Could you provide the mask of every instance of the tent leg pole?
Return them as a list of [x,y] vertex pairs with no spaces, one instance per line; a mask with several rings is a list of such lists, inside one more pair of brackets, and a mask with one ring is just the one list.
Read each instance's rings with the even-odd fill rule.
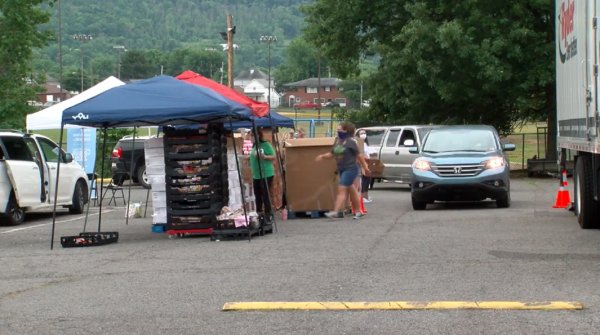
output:
[[235,143],[235,139],[232,120],[228,116],[231,132],[232,130],[232,138],[234,153],[238,175],[238,179],[240,184],[240,188],[243,208],[246,221],[249,243],[251,239],[250,221],[247,214],[246,204],[246,200],[244,194],[244,184],[241,175],[241,171],[239,162],[238,158],[237,149]]
[[97,228],[97,232],[100,232],[101,228],[102,214],[102,207],[103,199],[102,192],[104,184],[104,171],[105,163],[106,149],[107,131],[107,127],[103,128],[104,132],[102,150],[101,177],[100,175],[101,181],[100,190],[99,197],[100,195],[99,210],[99,218]]
[[126,225],[128,225],[130,208],[131,206],[131,191],[133,176],[134,170],[133,172],[135,154],[134,156],[135,148],[135,143],[136,137],[137,127],[134,127],[132,146],[132,153],[130,165],[129,185],[128,188],[128,197],[126,213]]
[[59,139],[59,154],[57,168],[54,192],[53,216],[51,231],[51,242],[50,249],[53,250],[54,244],[55,230],[56,222],[58,191],[60,171],[61,166],[61,162],[63,159],[63,153],[62,149],[64,129],[64,124],[61,124],[61,127]]
[[147,211],[149,199],[149,195],[151,191],[151,188],[147,190],[146,202],[145,207],[144,217],[145,219],[147,215]]

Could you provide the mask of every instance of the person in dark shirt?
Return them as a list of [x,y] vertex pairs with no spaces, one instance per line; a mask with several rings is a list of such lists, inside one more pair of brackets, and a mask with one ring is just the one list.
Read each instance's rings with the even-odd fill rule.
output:
[[[363,155],[361,155],[358,147],[358,143],[353,137],[356,128],[351,122],[344,122],[338,126],[338,135],[330,153],[317,156],[316,161],[318,162],[324,159],[335,159],[337,164],[337,169],[339,177],[339,186],[334,211],[325,214],[331,218],[344,218],[344,213],[343,209],[349,195],[354,208],[360,209],[360,196],[358,191],[353,184],[359,173],[359,168],[357,161],[361,164],[366,174],[370,176],[370,171]],[[358,209],[353,218],[358,219],[365,215]]]

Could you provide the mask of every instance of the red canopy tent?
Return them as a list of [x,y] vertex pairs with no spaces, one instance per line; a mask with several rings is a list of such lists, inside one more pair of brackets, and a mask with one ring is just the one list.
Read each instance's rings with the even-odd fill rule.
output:
[[174,78],[193,84],[209,88],[222,95],[241,104],[250,108],[256,117],[263,117],[269,115],[269,105],[266,103],[256,101],[224,85],[222,85],[197,73],[187,70]]

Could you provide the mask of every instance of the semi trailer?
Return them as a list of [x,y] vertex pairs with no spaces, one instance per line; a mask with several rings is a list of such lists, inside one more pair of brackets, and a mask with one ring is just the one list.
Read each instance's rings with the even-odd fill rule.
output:
[[599,102],[600,79],[599,74],[600,52],[600,35],[598,29],[600,13],[600,0],[556,0],[555,20],[556,24],[556,71],[558,163],[561,172],[566,170],[567,150],[574,153],[574,171],[573,175],[574,193],[573,202],[574,212],[582,229],[600,229],[600,147],[599,130],[600,113]]

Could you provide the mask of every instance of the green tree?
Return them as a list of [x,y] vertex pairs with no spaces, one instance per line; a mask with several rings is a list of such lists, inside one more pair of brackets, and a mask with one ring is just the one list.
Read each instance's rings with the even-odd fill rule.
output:
[[117,76],[116,69],[116,62],[114,58],[106,57],[98,58],[91,61],[93,72],[94,82],[96,83],[105,79],[110,76]]
[[[373,101],[372,107],[389,119],[409,122],[462,123],[484,123],[494,125],[500,132],[509,133],[520,123],[544,117],[548,119],[549,125],[555,126],[554,25],[554,1],[524,0],[489,1],[483,0],[456,1],[416,0],[379,0],[359,3],[336,0],[317,0],[314,4],[304,7],[307,18],[306,36],[314,45],[323,45],[323,52],[338,72],[345,76],[357,74],[359,58],[377,53],[382,56],[378,72],[371,77],[369,88]],[[556,146],[551,143],[547,155],[550,159],[556,156]],[[557,129],[551,128],[549,138],[553,138]]]
[[[70,91],[82,92],[81,88],[82,80],[81,73],[82,73],[80,68],[73,67],[69,67],[64,69],[63,76],[63,82],[62,84],[64,89]],[[83,74],[83,91],[89,89],[91,84],[90,77],[88,72],[84,71]]]
[[[36,78],[32,74],[33,49],[45,46],[53,37],[52,32],[45,30],[40,30],[39,26],[49,22],[50,14],[39,7],[42,3],[53,4],[51,0],[22,0],[18,1],[0,0],[0,57],[0,126],[4,128],[23,128],[26,114],[34,111],[27,102],[34,100],[36,92],[43,92],[35,83]],[[28,79],[33,81],[28,83]]]
[[[316,77],[318,76],[319,60],[319,52],[317,47],[310,43],[303,37],[299,36],[292,40],[286,49],[286,62],[275,69],[274,76],[276,79],[276,90],[283,91],[282,85],[288,83]],[[321,77],[327,77],[329,73],[329,63],[322,53],[321,58]]]
[[121,67],[120,71],[122,80],[139,79],[145,79],[151,76],[152,70],[152,65],[150,61],[146,58],[146,52],[141,50],[130,50],[121,55]]

